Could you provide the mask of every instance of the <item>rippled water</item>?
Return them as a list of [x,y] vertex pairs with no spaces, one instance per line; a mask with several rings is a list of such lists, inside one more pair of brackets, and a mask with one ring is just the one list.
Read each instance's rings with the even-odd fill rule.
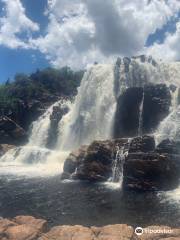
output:
[[172,200],[179,194],[179,190],[166,193],[162,192],[158,193],[145,193],[123,192],[121,190],[110,185],[102,184],[91,184],[87,182],[82,182],[78,181],[74,182],[62,182],[59,176],[46,178],[27,178],[8,176],[5,175],[0,177],[0,216],[5,217],[13,217],[17,215],[31,215],[47,219],[50,225],[69,224],[80,224],[89,226],[94,225],[100,226],[102,225],[120,223],[126,223],[135,226],[142,226],[159,224],[163,224],[171,226],[180,226],[180,199]]

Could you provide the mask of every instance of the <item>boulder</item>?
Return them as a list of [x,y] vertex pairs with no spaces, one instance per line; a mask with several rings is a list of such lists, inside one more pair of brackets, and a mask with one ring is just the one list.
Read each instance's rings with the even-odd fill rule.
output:
[[[170,144],[169,141],[165,141],[155,148],[155,144],[154,137],[145,135],[141,137],[137,137],[128,142],[128,139],[118,139],[103,141],[95,141],[88,146],[83,146],[76,151],[72,151],[66,160],[64,166],[64,171],[61,177],[65,179],[71,178],[76,179],[94,181],[106,181],[112,176],[113,164],[119,149],[123,149],[124,156],[123,175],[123,189],[128,190],[154,191],[159,190],[170,190],[175,188],[179,185],[180,171],[180,155],[178,154],[179,144],[174,142]],[[120,166],[117,163],[117,167],[122,167],[122,161]]]
[[179,183],[180,173],[180,166],[178,163],[180,160],[180,156],[168,155],[161,155],[157,153],[130,153],[124,164],[124,171],[123,188],[128,189],[145,191],[164,190],[169,190],[173,189],[177,187]]
[[72,152],[66,160],[64,166],[64,173],[72,174],[71,175],[71,177],[75,179],[87,180],[92,181],[105,181],[109,179],[112,175],[112,166],[113,160],[115,157],[117,150],[117,146],[119,147],[126,146],[128,143],[128,139],[117,139],[115,140],[99,141],[95,141],[91,144],[88,146],[82,146],[79,150]]
[[180,143],[168,140],[162,141],[155,149],[155,145],[153,137],[143,136],[145,137],[141,137],[135,138],[131,141],[129,149],[129,153],[124,164],[124,176],[123,185],[124,189],[129,189],[146,191],[153,190],[168,190],[173,189],[177,187],[179,183],[180,173],[180,160],[179,149]]
[[56,226],[51,228],[47,228],[47,222],[42,219],[37,219],[33,217],[29,216],[18,216],[11,220],[0,218],[0,239],[3,240],[73,240],[135,240],[157,240],[168,239],[175,240],[180,239],[180,228],[172,228],[168,226],[148,226],[145,228],[143,228],[143,232],[141,235],[137,235],[134,228],[126,224],[117,224],[98,227],[93,226],[87,227],[80,225],[71,226],[69,225]]
[[33,217],[29,216],[18,216],[11,220],[11,221],[7,219],[0,219],[0,239],[3,240],[37,240],[38,238],[42,233],[42,232],[47,231],[47,221],[46,221],[42,219],[37,219]]

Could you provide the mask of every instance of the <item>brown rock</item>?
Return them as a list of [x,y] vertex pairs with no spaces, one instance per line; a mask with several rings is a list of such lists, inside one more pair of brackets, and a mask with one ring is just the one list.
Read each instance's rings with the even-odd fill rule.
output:
[[8,228],[5,232],[5,236],[6,238],[4,239],[11,240],[36,240],[40,233],[36,227],[25,224],[22,224],[24,225],[13,226]]
[[41,236],[38,240],[95,240],[94,235],[90,228],[80,226],[76,225],[78,226],[62,226],[54,227],[47,233]]
[[45,220],[39,219],[35,219],[34,217],[28,216],[18,216],[11,220],[11,221],[7,219],[0,219],[0,240],[37,240],[37,239],[41,234],[42,232],[46,231],[47,222]]
[[120,147],[126,146],[128,143],[128,139],[116,139],[114,140],[100,141],[96,141],[92,142],[89,146],[82,146],[79,150],[72,152],[66,160],[64,166],[64,172],[70,174],[72,178],[76,179],[94,181],[105,181],[109,179],[112,175],[112,168],[113,160],[115,157],[117,150],[117,146]]
[[125,224],[117,224],[115,225],[110,225],[99,228],[93,227],[91,228],[98,240],[127,240],[132,239],[132,237],[134,233],[134,229],[131,227]]
[[12,226],[16,226],[17,224],[7,219],[0,219],[0,238],[7,229],[8,228]]
[[[156,240],[165,239],[167,240],[167,238],[175,238],[173,237],[180,239],[180,229],[173,229],[167,226],[150,226],[146,228],[145,227],[143,233],[140,237],[139,235],[138,238],[140,240]],[[152,230],[154,232],[145,232],[148,230]]]
[[14,218],[13,221],[18,224],[21,225],[26,224],[33,227],[37,229],[38,231],[43,232],[47,229],[47,221],[42,219],[37,219],[31,216],[18,216]]
[[133,227],[123,224],[108,225],[103,227],[84,227],[79,225],[71,226],[66,225],[53,227],[46,234],[46,221],[41,219],[36,219],[30,216],[18,216],[11,221],[7,219],[0,219],[0,240],[164,240],[180,240],[180,229],[173,229],[167,226],[150,226],[143,229],[143,234],[139,236],[134,231]]

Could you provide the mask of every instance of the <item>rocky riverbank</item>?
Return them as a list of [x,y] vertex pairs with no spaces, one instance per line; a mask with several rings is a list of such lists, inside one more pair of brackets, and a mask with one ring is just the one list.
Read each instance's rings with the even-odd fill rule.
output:
[[[88,146],[83,146],[76,151],[72,152],[66,160],[64,166],[64,171],[62,178],[68,178],[93,181],[108,181],[113,174],[113,168],[115,161],[118,169],[123,168],[123,187],[125,190],[148,191],[170,190],[174,189],[179,185],[180,173],[180,158],[179,147],[180,143],[178,142],[167,140],[162,141],[158,146],[155,146],[155,141],[153,136],[145,136],[132,138],[130,141],[126,138],[102,141],[95,141]],[[118,182],[119,180],[116,175],[114,181]]]
[[67,225],[57,226],[50,229],[48,227],[47,221],[42,219],[37,219],[31,216],[18,216],[12,219],[8,219],[0,218],[0,239],[3,240],[156,240],[160,240],[164,239],[169,240],[176,240],[180,239],[180,228],[173,229],[167,226],[150,226],[143,229],[143,233],[141,235],[137,235],[135,229],[131,226],[125,224],[121,224],[109,225],[101,227],[86,227],[78,225],[72,226]]

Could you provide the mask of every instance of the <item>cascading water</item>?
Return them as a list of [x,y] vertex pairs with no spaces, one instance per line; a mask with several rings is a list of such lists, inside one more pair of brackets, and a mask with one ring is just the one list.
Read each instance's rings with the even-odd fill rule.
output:
[[[75,99],[74,103],[69,105],[70,110],[62,119],[59,124],[59,130],[58,139],[55,150],[50,150],[45,147],[50,125],[50,120],[49,118],[52,112],[53,106],[50,107],[45,114],[38,119],[38,121],[34,122],[31,135],[29,139],[29,143],[25,146],[11,150],[4,155],[0,160],[1,164],[7,164],[7,162],[22,163],[49,163],[49,169],[53,162],[59,164],[60,159],[62,168],[63,164],[63,160],[66,154],[64,151],[69,151],[79,147],[80,145],[87,144],[94,140],[102,140],[112,138],[112,132],[114,124],[114,119],[118,97],[129,87],[142,87],[148,83],[164,83],[168,85],[175,84],[178,88],[180,85],[180,63],[170,63],[156,62],[150,57],[141,56],[137,58],[125,58],[122,60],[119,58],[116,64],[106,65],[95,65],[85,73],[80,86],[78,90],[78,94]],[[171,134],[167,133],[170,136],[179,138],[180,114],[179,106],[174,109],[172,109],[170,114],[160,125],[161,132],[166,133],[168,123]],[[140,107],[139,130],[139,134],[141,134],[142,126],[143,99]],[[119,149],[115,162],[122,158],[121,149]],[[56,168],[59,173],[59,168],[57,164]],[[166,129],[162,124],[166,125]]]
[[114,182],[118,182],[121,186],[123,179],[123,167],[125,159],[126,152],[125,154],[124,150],[125,150],[124,146],[121,147],[117,146],[115,157],[113,162],[112,173],[112,180],[110,181]]
[[99,140],[108,139],[112,137],[112,132],[114,116],[116,108],[116,101],[114,93],[114,65],[95,65],[87,72],[85,74],[81,83],[76,99],[69,112],[62,120],[59,127],[59,139],[56,147],[62,150],[71,150],[76,148],[83,144],[88,144],[94,140]]
[[143,132],[143,113],[144,99],[144,88],[143,90],[143,94],[141,103],[139,109],[139,123],[138,132],[138,136],[142,136]]
[[161,141],[166,139],[175,140],[180,140],[180,106],[178,106],[178,100],[179,88],[175,88],[177,89],[171,92],[171,106],[170,113],[160,124],[154,135],[155,137],[156,145],[160,143]]
[[[9,172],[23,174],[28,169],[23,167],[28,166],[31,174],[35,171],[41,170],[44,174],[49,174],[52,170],[52,174],[57,168],[58,172],[62,171],[63,163],[68,153],[54,151],[46,148],[46,145],[51,122],[50,119],[54,107],[63,104],[62,99],[48,108],[44,114],[38,118],[38,120],[32,123],[32,127],[31,132],[28,143],[25,146],[17,147],[8,151],[7,153],[0,158],[0,165],[4,167],[3,171],[7,170]],[[62,159],[62,165],[60,171],[60,165]],[[20,166],[22,168],[16,168]],[[35,165],[35,170],[33,165]]]

